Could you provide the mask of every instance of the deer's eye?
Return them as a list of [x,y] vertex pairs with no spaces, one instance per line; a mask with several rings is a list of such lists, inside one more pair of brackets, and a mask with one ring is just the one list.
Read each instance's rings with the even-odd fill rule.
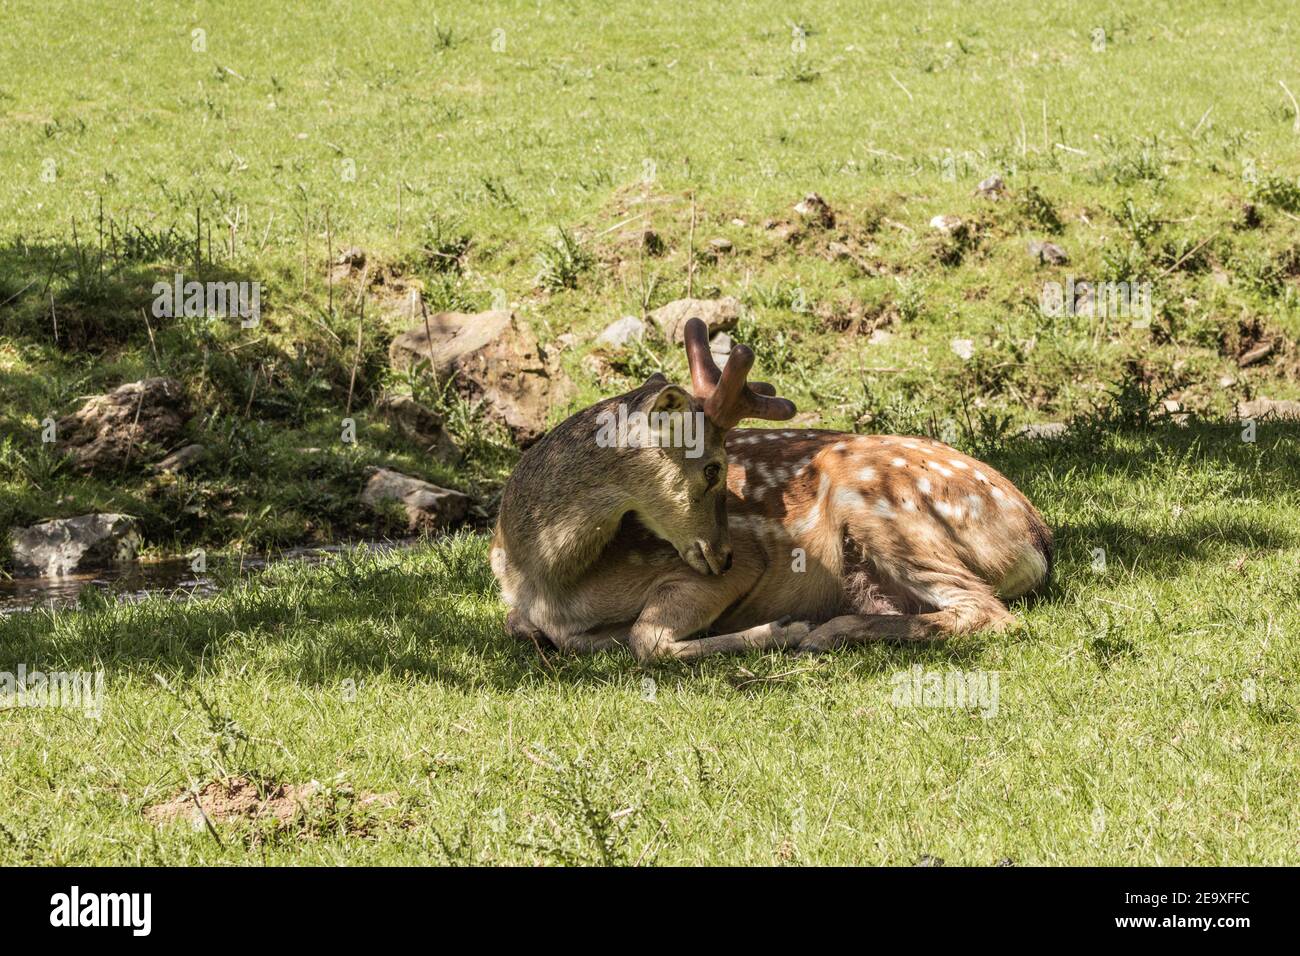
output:
[[710,486],[716,483],[721,469],[717,463],[711,463],[705,467],[703,473]]

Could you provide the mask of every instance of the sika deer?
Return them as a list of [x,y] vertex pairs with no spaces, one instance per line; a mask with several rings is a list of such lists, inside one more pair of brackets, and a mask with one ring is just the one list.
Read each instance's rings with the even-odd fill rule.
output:
[[[692,318],[685,332],[693,395],[657,374],[638,388],[567,418],[524,454],[504,491],[490,560],[509,609],[507,628],[518,637],[549,641],[561,650],[586,651],[627,645],[641,662],[756,649],[818,651],[857,642],[931,640],[985,629],[1002,630],[1015,622],[1000,599],[1018,598],[1043,584],[1051,573],[1051,535],[1038,512],[1010,481],[991,468],[933,439],[851,434],[809,429],[735,429],[741,418],[790,419],[796,410],[764,383],[745,384],[754,356],[738,345],[721,372],[711,358],[704,323]],[[612,434],[609,422],[628,418],[641,425]]]

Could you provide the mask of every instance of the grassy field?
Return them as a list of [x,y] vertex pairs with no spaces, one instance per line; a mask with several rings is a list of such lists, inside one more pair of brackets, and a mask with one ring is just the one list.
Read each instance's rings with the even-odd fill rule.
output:
[[[874,647],[820,658],[767,656],[642,672],[623,656],[547,660],[505,638],[481,534],[470,532],[399,555],[353,554],[322,568],[281,567],[192,605],[87,598],[80,609],[0,618],[0,669],[104,670],[102,719],[46,708],[0,712],[0,862],[240,862],[999,863],[1300,863],[1296,736],[1300,559],[1300,429],[1263,421],[1252,443],[1228,420],[1238,400],[1300,398],[1300,137],[1297,23],[1286,4],[1065,3],[1031,13],[1011,3],[665,5],[489,2],[467,6],[232,3],[215,7],[0,1],[0,419],[0,530],[99,509],[138,515],[149,550],[262,549],[392,531],[355,504],[365,466],[379,463],[472,493],[488,515],[518,451],[474,409],[387,368],[387,343],[411,321],[384,289],[398,280],[421,289],[430,309],[478,310],[504,300],[557,350],[577,395],[554,419],[662,368],[681,378],[684,360],[660,341],[616,355],[594,347],[604,325],[684,296],[736,295],[746,308],[736,339],[755,346],[762,375],[831,428],[943,433],[1017,480],[1057,531],[1061,554],[1055,590],[1022,612],[1024,632],[922,651]],[[196,412],[186,434],[215,453],[180,477],[77,475],[40,443],[41,420],[71,412],[83,396],[155,373],[180,379]],[[248,279],[265,285],[262,326],[177,318],[144,326],[153,283],[183,270],[187,277]],[[1042,287],[1068,278],[1152,282],[1152,322],[1042,314]],[[443,414],[469,456],[458,469],[428,461],[371,414],[380,392],[409,390]],[[998,676],[997,710],[895,706],[894,677],[911,669]],[[184,797],[233,781],[294,812],[193,822]],[[814,190],[836,211],[837,225],[789,241],[765,225]],[[366,250],[373,284],[330,286],[328,260],[347,245]],[[1062,442],[1015,439],[1022,423],[1074,421]],[[1043,266],[1025,251],[1030,239],[1060,244],[1070,263]],[[939,213],[960,216],[966,228],[946,237],[927,225]],[[349,394],[361,441],[337,441]],[[972,194],[993,173],[1007,181],[1001,202]]]

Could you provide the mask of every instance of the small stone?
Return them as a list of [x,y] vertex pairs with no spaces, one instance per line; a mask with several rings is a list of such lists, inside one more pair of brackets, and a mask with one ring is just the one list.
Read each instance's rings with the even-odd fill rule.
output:
[[794,206],[794,211],[803,219],[813,224],[826,228],[834,227],[835,217],[829,206],[822,197],[815,193],[809,193],[806,197]]
[[1017,431],[1017,436],[1037,440],[1048,440],[1060,438],[1067,432],[1066,424],[1057,422],[1027,424]]
[[972,340],[968,339],[960,339],[954,338],[950,343],[951,350],[964,360],[969,360],[973,357],[974,351],[974,344]]
[[1274,346],[1272,342],[1264,342],[1256,345],[1241,355],[1238,359],[1238,367],[1245,368],[1260,363],[1272,353]]
[[868,339],[869,344],[879,345],[889,342],[892,338],[892,333],[885,329],[874,329]]
[[449,462],[459,461],[461,454],[452,437],[446,430],[440,417],[408,395],[385,395],[375,404],[379,415],[407,440],[421,447],[440,461]]
[[358,247],[353,246],[342,250],[335,260],[335,264],[346,266],[353,268],[361,268],[366,263],[366,253]]
[[597,344],[603,346],[616,349],[622,349],[634,342],[639,342],[645,337],[646,325],[642,320],[634,316],[626,316],[608,325],[600,334],[597,339]]
[[720,368],[724,367],[734,346],[732,338],[725,332],[719,332],[711,338],[709,343],[711,355],[716,365]]
[[1061,265],[1069,262],[1068,254],[1058,245],[1049,241],[1032,240],[1028,245],[1029,254],[1040,262],[1053,265]]
[[168,472],[177,473],[204,458],[206,454],[205,446],[201,444],[190,444],[179,449],[166,457],[154,467],[156,472]]
[[464,521],[469,509],[471,499],[461,492],[442,488],[425,481],[387,469],[375,468],[360,495],[361,503],[377,510],[386,502],[399,501],[405,508],[408,519],[408,530],[414,532],[436,531]]
[[962,226],[962,220],[955,215],[943,214],[934,216],[930,221],[930,227],[944,234],[952,234]]
[[1002,197],[1005,191],[1005,184],[1002,178],[996,174],[988,177],[980,182],[975,191],[975,195],[996,201]]
[[1218,385],[1222,388],[1231,388],[1237,384],[1237,380],[1234,376],[1228,375],[1224,375],[1218,379]]
[[747,224],[745,220],[740,218],[734,218],[731,220],[731,224],[736,227],[741,228],[745,227]]
[[728,239],[720,237],[709,240],[709,247],[715,254],[720,255],[731,252],[733,248],[733,243]]

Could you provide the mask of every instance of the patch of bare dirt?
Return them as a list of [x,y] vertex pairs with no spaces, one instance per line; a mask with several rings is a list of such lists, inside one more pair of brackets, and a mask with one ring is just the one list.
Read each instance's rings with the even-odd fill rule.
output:
[[278,826],[287,826],[316,814],[335,810],[341,795],[352,817],[357,810],[395,806],[396,794],[365,793],[356,795],[346,788],[327,788],[314,781],[304,784],[280,784],[267,786],[262,791],[249,779],[238,777],[209,783],[196,795],[189,791],[182,791],[166,801],[144,808],[144,818],[159,827],[184,821],[196,826],[204,826],[204,817],[214,825],[244,822],[269,821]]

